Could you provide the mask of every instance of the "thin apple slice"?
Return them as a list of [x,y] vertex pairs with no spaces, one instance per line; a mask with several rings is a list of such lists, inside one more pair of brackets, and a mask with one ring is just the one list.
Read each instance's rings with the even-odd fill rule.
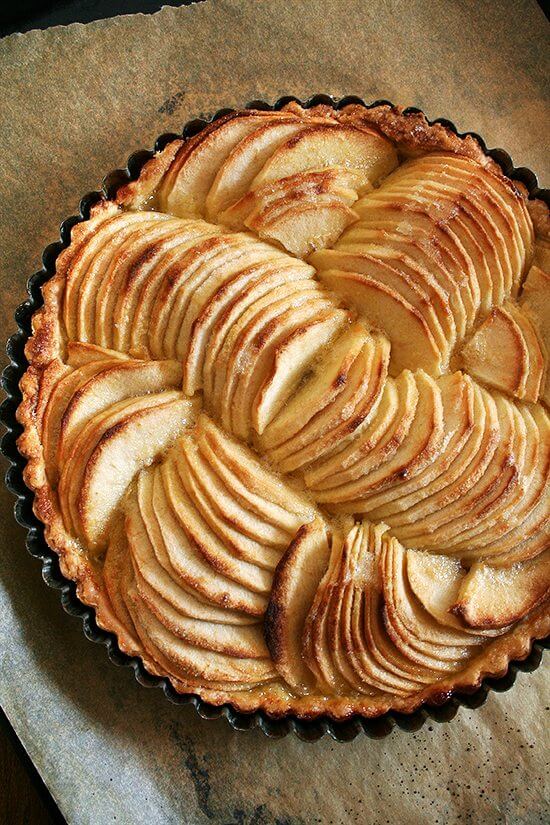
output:
[[206,211],[210,220],[215,221],[223,211],[242,198],[249,190],[253,180],[276,149],[290,137],[301,131],[305,126],[303,122],[275,119],[262,125],[241,140],[230,153],[219,169],[206,198]]
[[389,341],[382,335],[373,333],[358,354],[350,370],[348,382],[331,403],[318,413],[295,435],[269,453],[270,458],[278,464],[282,471],[286,472],[295,470],[329,458],[334,451],[344,446],[367,428],[376,412],[382,397],[386,381],[389,358]]
[[69,404],[75,393],[94,375],[112,364],[111,358],[84,363],[80,368],[64,370],[48,397],[42,417],[41,428],[41,434],[46,472],[51,483],[56,484],[58,480],[58,471],[57,456],[62,419]]
[[268,323],[261,326],[255,334],[249,335],[245,346],[241,347],[235,363],[237,374],[234,380],[234,390],[226,403],[230,408],[230,431],[245,440],[249,439],[251,434],[253,407],[256,396],[271,371],[277,347],[298,330],[311,325],[314,320],[324,318],[329,312],[336,312],[333,300],[318,289],[317,294],[311,296],[310,301],[302,300],[306,293],[300,296],[300,300],[295,300],[287,310],[276,316]]
[[[281,553],[263,545],[224,519],[216,510],[202,488],[197,476],[193,471],[193,454],[196,450],[191,438],[183,436],[178,443],[178,450],[176,454],[176,463],[180,477],[189,498],[208,526],[235,556],[245,561],[272,572],[278,563]],[[216,493],[216,488],[211,492]]]
[[258,567],[254,564],[237,557],[235,549],[226,545],[210,528],[200,512],[186,493],[173,456],[165,460],[162,469],[165,489],[171,508],[189,540],[199,551],[206,561],[215,571],[257,594],[264,595],[269,591],[272,577],[271,573]]
[[93,281],[98,268],[105,267],[120,245],[141,226],[145,227],[156,222],[156,218],[149,213],[122,213],[117,211],[113,214],[102,215],[87,222],[85,233],[67,249],[58,263],[57,272],[65,275],[62,316],[67,333],[68,341],[77,339],[78,311],[78,297],[81,286],[85,278],[89,278]]
[[439,375],[444,367],[444,360],[423,316],[409,303],[391,288],[368,276],[359,273],[336,270],[328,270],[320,273],[321,281],[331,290],[344,299],[372,324],[386,333],[391,340],[391,370],[395,375],[406,368],[423,369],[430,374]]
[[139,593],[145,585],[150,593],[154,591],[182,615],[197,619],[236,625],[246,625],[256,622],[256,618],[223,606],[219,606],[206,599],[186,582],[180,576],[169,560],[154,505],[154,490],[159,467],[152,467],[143,471],[138,475],[136,496],[130,496],[125,503],[126,529],[136,583]]
[[544,600],[550,593],[550,550],[546,550],[535,558],[507,569],[496,569],[484,563],[474,564],[461,584],[454,610],[458,614],[473,628],[501,628],[517,622]]
[[74,368],[78,368],[95,361],[102,360],[115,359],[119,361],[124,361],[129,359],[128,355],[111,349],[102,347],[96,344],[86,342],[70,341],[67,344],[67,363]]
[[[195,677],[206,683],[213,682],[245,682],[250,686],[256,683],[265,681],[274,676],[273,664],[266,658],[248,658],[233,656],[199,647],[184,641],[172,631],[166,628],[150,611],[140,598],[135,588],[129,590],[129,606],[137,625],[143,628],[145,637],[148,638],[153,647],[157,647],[170,663],[174,663],[177,669]],[[225,626],[212,624],[212,632],[223,633]]]
[[247,219],[247,226],[256,231],[260,238],[277,242],[290,253],[300,258],[304,258],[316,250],[330,246],[338,239],[346,227],[357,219],[356,213],[336,197],[327,196],[323,199],[321,195],[315,200],[305,201],[288,208],[283,212],[258,219]]
[[370,188],[397,166],[397,155],[391,143],[374,131],[356,129],[348,126],[328,124],[313,124],[289,139],[276,150],[253,181],[252,188],[312,169],[340,166],[351,170],[360,176],[360,191]]
[[174,361],[156,361],[146,362],[135,360],[115,360],[113,364],[102,369],[91,377],[76,390],[62,417],[60,427],[60,439],[58,445],[58,465],[62,466],[72,449],[73,444],[84,424],[98,413],[127,398],[152,393],[157,393],[169,389],[180,389],[182,377],[181,365]]
[[212,412],[216,407],[215,392],[216,362],[231,329],[253,304],[275,290],[283,284],[293,284],[292,288],[295,292],[311,285],[308,277],[304,277],[304,265],[300,262],[293,262],[281,267],[277,264],[266,266],[261,277],[255,279],[226,302],[222,294],[214,299],[212,310],[213,322],[209,340],[204,357],[203,376],[203,388],[205,404]]
[[343,389],[347,382],[350,370],[361,349],[370,342],[370,336],[362,322],[356,322],[349,329],[345,329],[331,347],[321,355],[312,367],[311,375],[296,391],[285,405],[263,431],[261,441],[263,447],[269,449],[279,445],[293,436],[317,414],[328,406]]
[[[192,423],[194,413],[193,404],[178,393],[168,391],[157,395],[158,403],[138,411],[105,431],[88,459],[78,500],[78,508],[84,537],[92,548],[103,546],[107,538],[109,521],[130,482],[140,468],[148,464],[174,440],[183,427]],[[113,467],[118,470],[113,478]]]
[[429,495],[430,485],[445,474],[465,445],[473,429],[474,423],[474,389],[471,379],[458,371],[450,375],[441,377],[438,382],[442,397],[444,429],[444,446],[439,455],[423,470],[411,479],[406,479],[392,488],[391,494],[383,493],[370,499],[370,519],[385,521],[391,525],[393,515],[407,510]]
[[302,656],[302,641],[305,621],[316,592],[329,562],[330,548],[326,526],[318,519],[301,527],[282,558],[275,572],[270,599],[265,618],[265,636],[272,659],[278,672],[296,693],[307,693],[314,685],[313,677]]
[[[367,476],[392,458],[409,436],[410,428],[414,421],[419,400],[419,386],[416,381],[414,374],[409,371],[404,371],[397,379],[391,379],[386,382],[380,404],[369,425],[345,448],[337,453],[321,468],[317,464],[315,475],[319,480],[313,494],[321,501],[339,501],[339,493]],[[306,480],[309,486],[314,475],[307,473]]]
[[321,352],[327,348],[344,326],[349,323],[350,315],[344,310],[332,309],[309,321],[307,325],[296,329],[276,347],[270,370],[257,393],[253,403],[252,422],[257,433],[261,435],[266,427],[281,410],[304,375]]
[[179,216],[204,215],[207,196],[218,172],[230,154],[240,142],[263,125],[272,122],[296,121],[292,116],[277,112],[249,111],[230,113],[217,120],[181,147],[158,192],[159,205],[162,210]]
[[417,403],[412,405],[405,396],[400,406],[403,416],[390,438],[379,449],[366,452],[363,444],[360,453],[367,456],[352,465],[351,481],[340,483],[331,488],[315,494],[317,500],[326,503],[342,512],[369,512],[371,498],[406,479],[413,477],[434,460],[442,449],[443,437],[443,412],[440,391],[435,381],[421,371],[413,375],[417,390]]
[[476,525],[481,517],[489,517],[495,507],[501,506],[516,489],[520,475],[522,459],[514,449],[514,440],[519,427],[524,427],[523,420],[515,407],[502,396],[495,396],[499,427],[499,434],[494,451],[489,450],[490,456],[489,461],[485,463],[488,454],[481,451],[462,485],[454,488],[452,501],[417,523],[415,539],[416,546],[428,548],[433,547],[451,546],[453,538],[462,532]]
[[228,320],[234,318],[233,323],[224,322],[219,334],[224,338],[216,341],[217,348],[215,360],[206,355],[211,373],[205,398],[209,409],[224,422],[224,426],[229,426],[231,414],[231,406],[230,402],[239,374],[236,366],[241,353],[249,338],[272,318],[283,312],[295,303],[300,303],[318,295],[318,284],[312,277],[300,278],[281,279],[281,283],[272,284],[269,290],[252,293],[251,300],[246,302],[242,312],[236,311],[236,318],[232,313]]
[[316,514],[316,510],[305,496],[297,492],[261,463],[251,450],[235,441],[206,416],[202,415],[199,420],[197,431],[197,441],[201,450],[208,458],[213,468],[222,478],[228,489],[233,489],[248,509],[252,509],[264,518],[294,534],[301,525],[312,520]]
[[140,647],[134,624],[123,597],[122,591],[128,584],[131,574],[131,566],[128,547],[122,518],[116,522],[112,531],[102,570],[103,581],[111,604],[116,617],[124,629],[125,635],[129,635],[130,645],[136,649]]
[[537,332],[540,346],[545,362],[545,374],[541,383],[540,396],[550,408],[550,302],[548,298],[550,291],[550,273],[537,266],[533,265],[530,269],[525,280],[520,300],[521,308],[531,321]]
[[406,554],[406,575],[412,591],[423,607],[439,624],[474,635],[488,637],[499,635],[504,632],[506,628],[496,630],[471,628],[457,615],[453,611],[462,585],[468,573],[462,566],[459,559],[410,549]]
[[255,592],[225,576],[211,566],[198,547],[191,542],[176,516],[169,501],[167,494],[164,466],[162,464],[154,478],[153,497],[153,506],[165,549],[170,562],[183,582],[200,597],[224,609],[227,608],[254,617],[262,616],[267,605],[266,595]]
[[513,395],[521,392],[526,380],[529,366],[527,349],[520,329],[510,314],[502,307],[495,307],[462,350],[461,357],[466,369],[476,377]]

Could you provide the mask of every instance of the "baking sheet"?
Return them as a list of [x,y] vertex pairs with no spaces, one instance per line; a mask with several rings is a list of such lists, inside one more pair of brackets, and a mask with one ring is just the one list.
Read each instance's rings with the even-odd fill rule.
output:
[[[6,337],[13,331],[12,312],[24,296],[24,279],[39,266],[40,250],[56,237],[59,222],[76,211],[80,195],[99,186],[103,174],[124,162],[131,151],[151,145],[161,131],[177,131],[187,119],[259,98],[273,100],[286,93],[304,97],[316,92],[387,99],[422,108],[430,117],[447,116],[461,129],[481,132],[490,146],[502,145],[516,161],[537,171],[542,184],[550,183],[547,163],[549,126],[547,23],[536,2],[462,2],[326,0],[209,0],[193,7],[167,8],[152,16],[136,15],[12,36],[0,42],[0,320]],[[78,621],[63,614],[57,596],[41,582],[38,563],[25,554],[23,533],[11,517],[12,499],[2,487],[0,494],[0,702],[70,823],[233,823],[240,825],[316,823],[534,823],[548,821],[550,788],[545,762],[550,743],[546,717],[550,702],[547,671],[519,675],[515,687],[473,712],[463,708],[449,725],[432,723],[413,735],[396,731],[381,742],[361,737],[343,746],[326,739],[311,746],[290,737],[274,743],[258,732],[235,734],[224,721],[202,722],[190,708],[170,706],[159,692],[138,687],[130,671],[113,668],[104,650],[85,641]]]

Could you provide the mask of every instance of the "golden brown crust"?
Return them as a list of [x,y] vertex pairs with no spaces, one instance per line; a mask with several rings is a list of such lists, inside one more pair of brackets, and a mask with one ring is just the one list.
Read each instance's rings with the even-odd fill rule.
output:
[[[473,692],[486,676],[498,677],[504,675],[511,660],[526,658],[534,641],[550,633],[550,617],[545,605],[540,606],[510,632],[494,640],[462,671],[406,698],[387,696],[378,697],[338,698],[315,695],[291,696],[280,682],[237,693],[213,690],[182,682],[171,676],[156,663],[118,619],[106,591],[100,570],[87,557],[82,547],[65,529],[56,494],[47,480],[41,437],[42,412],[64,363],[65,340],[60,321],[60,300],[71,256],[69,249],[58,256],[55,275],[43,286],[44,305],[32,318],[32,333],[25,350],[29,366],[20,383],[23,399],[17,411],[17,418],[24,430],[18,441],[18,448],[27,461],[24,473],[25,483],[34,494],[33,511],[43,524],[47,544],[58,554],[63,575],[76,582],[78,599],[95,609],[99,626],[117,635],[121,650],[130,655],[139,655],[149,673],[167,677],[179,693],[193,692],[214,705],[229,703],[241,712],[261,709],[275,718],[294,713],[301,719],[312,719],[322,714],[336,720],[360,714],[366,717],[378,716],[391,709],[401,712],[411,712],[426,702],[441,703],[456,691]],[[473,137],[459,137],[443,124],[430,125],[422,113],[405,114],[402,108],[385,105],[367,109],[359,105],[350,105],[337,112],[324,104],[307,110],[292,102],[282,110],[298,117],[315,117],[375,130],[391,140],[405,157],[437,150],[460,154],[475,160],[509,183],[511,188],[524,195],[524,187],[511,183]],[[93,208],[91,217],[112,215],[122,208],[140,208],[146,203],[178,155],[184,154],[191,144],[203,138],[203,133],[189,141],[174,140],[146,164],[137,180],[120,188],[113,202],[102,201]],[[550,236],[550,220],[547,206],[540,201],[530,201],[529,210],[538,235]],[[71,246],[80,243],[91,229],[88,221],[74,226],[71,235]]]

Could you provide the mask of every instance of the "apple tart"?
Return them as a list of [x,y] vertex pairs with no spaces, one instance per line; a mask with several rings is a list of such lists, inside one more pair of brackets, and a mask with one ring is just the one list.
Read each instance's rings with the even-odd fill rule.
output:
[[137,179],[94,205],[88,219],[76,224],[43,291],[44,305],[34,316],[18,417],[25,430],[18,443],[46,537],[83,602],[96,608],[98,625],[116,634],[123,652],[141,658],[150,673],[167,677],[178,691],[196,693],[210,702],[279,715],[377,716],[390,709],[407,712],[505,672],[510,659],[527,656],[532,641],[549,633],[550,547],[550,220],[547,207],[508,178],[475,140],[390,106],[303,109],[294,102],[277,111],[242,110],[221,116],[189,140],[173,140],[146,163]]

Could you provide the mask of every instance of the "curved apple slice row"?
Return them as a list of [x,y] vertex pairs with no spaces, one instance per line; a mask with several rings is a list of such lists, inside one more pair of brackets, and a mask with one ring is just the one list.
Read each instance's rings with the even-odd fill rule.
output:
[[181,325],[178,337],[177,349],[184,361],[185,385],[187,393],[191,395],[198,389],[202,388],[202,377],[205,354],[214,325],[227,306],[249,286],[275,272],[280,273],[280,283],[300,277],[308,278],[314,273],[309,267],[302,267],[287,256],[264,244],[248,242],[249,251],[226,266],[221,265],[213,266],[205,280],[194,292],[184,314],[180,318]]
[[199,597],[208,601],[222,608],[226,608],[254,617],[263,616],[267,602],[266,596],[251,590],[247,587],[225,576],[214,568],[203,554],[201,548],[192,542],[183,528],[174,511],[168,493],[167,481],[161,464],[155,474],[153,485],[153,507],[168,560],[186,586]]
[[292,471],[327,459],[333,452],[356,436],[368,425],[376,411],[384,390],[389,359],[389,343],[386,337],[373,332],[368,338],[354,360],[348,374],[348,378],[335,398],[315,415],[293,436],[269,452],[269,457],[285,472]]
[[550,291],[550,261],[548,261],[548,272],[536,265],[531,267],[525,280],[520,298],[520,307],[535,327],[544,362],[544,373],[540,389],[540,396],[550,408],[550,302],[548,298]]
[[458,558],[409,549],[406,553],[406,575],[412,591],[423,607],[440,625],[483,637],[497,636],[505,632],[506,628],[490,629],[470,628],[453,610],[463,583],[468,573],[462,566]]
[[301,527],[282,558],[275,572],[269,603],[266,613],[264,627],[267,644],[276,669],[296,693],[307,693],[314,685],[312,674],[302,658],[302,640],[305,621],[314,597],[329,561],[330,553],[329,539],[325,525],[319,519]]
[[[498,517],[503,509],[513,503],[522,474],[526,451],[526,426],[523,418],[515,406],[502,397],[496,396],[499,421],[499,435],[496,447],[488,463],[478,463],[469,477],[468,489],[464,489],[459,498],[444,506],[437,512],[419,521],[415,538],[416,547],[445,547],[448,552],[453,553],[455,543],[460,544],[462,536],[475,535],[477,528],[489,528]],[[468,544],[475,545],[475,538],[470,538]],[[481,538],[481,546],[486,542],[486,538]]]
[[158,466],[141,472],[138,477],[135,497],[130,495],[125,504],[126,521],[125,527],[137,588],[147,587],[150,595],[153,590],[182,615],[201,620],[236,625],[247,625],[253,623],[258,619],[232,609],[228,606],[220,606],[204,597],[204,593],[199,592],[191,586],[188,579],[184,580],[170,561],[166,548],[154,504],[155,484],[162,483],[157,480]]
[[484,563],[474,564],[462,582],[455,605],[453,609],[473,628],[503,628],[520,620],[546,598],[550,591],[550,549],[535,558],[506,569],[496,569]]
[[397,155],[391,143],[374,131],[336,124],[311,124],[281,145],[270,157],[252,183],[251,189],[312,169],[319,169],[338,166],[350,170],[359,177],[359,192],[369,189],[397,166]]
[[227,331],[224,341],[214,365],[213,390],[209,395],[209,406],[218,414],[227,430],[231,430],[232,407],[233,397],[241,372],[245,365],[245,355],[252,345],[255,338],[265,329],[272,329],[277,326],[279,317],[295,308],[321,297],[317,282],[310,277],[296,281],[284,282],[249,304]]
[[[182,639],[174,629],[166,627],[148,608],[135,589],[131,587],[128,592],[127,603],[142,641],[149,655],[173,676],[189,686],[198,685],[223,690],[232,690],[246,689],[273,679],[276,674],[272,664],[267,657],[262,658],[239,657],[196,646]],[[214,640],[224,633],[224,625],[205,625],[205,635],[211,631]]]
[[416,308],[392,288],[374,277],[359,273],[340,270],[327,270],[319,273],[322,283],[346,301],[348,305],[354,308],[375,327],[385,331],[391,341],[391,370],[394,375],[407,368],[416,369],[421,368],[434,375],[440,374],[445,364],[445,354],[441,353],[424,317]]
[[360,216],[360,220],[345,232],[337,245],[338,250],[361,242],[363,230],[383,228],[399,235],[414,249],[415,241],[419,241],[426,252],[433,260],[437,271],[443,271],[442,281],[450,280],[455,283],[460,292],[466,315],[467,327],[472,326],[482,301],[482,294],[489,293],[489,306],[493,299],[493,280],[486,259],[487,250],[475,226],[458,212],[454,222],[439,220],[436,215],[431,215],[426,204],[418,201],[409,190],[394,194],[382,188],[356,202],[354,209]]
[[135,649],[139,649],[139,638],[136,632],[133,620],[127,607],[123,594],[131,580],[132,568],[128,548],[127,540],[122,519],[115,522],[111,531],[102,571],[103,580],[114,614],[124,629],[125,637],[129,637],[130,646]]
[[298,121],[275,119],[266,123],[239,141],[218,170],[206,199],[206,211],[210,220],[214,221],[220,219],[220,213],[241,199],[249,190],[253,180],[277,148],[289,138],[305,128],[305,123]]
[[93,343],[74,341],[67,342],[67,363],[75,369],[95,361],[115,359],[121,361],[129,360],[130,356],[112,349],[106,348]]
[[494,308],[463,349],[461,355],[465,368],[475,377],[486,383],[520,399],[533,402],[537,402],[543,377],[544,358],[537,334],[527,314],[510,302],[503,306]]
[[[251,306],[271,293],[275,293],[283,285],[293,285],[289,288],[294,292],[311,287],[311,279],[308,271],[305,276],[302,262],[290,262],[282,266],[275,264],[268,264],[259,268],[251,277],[247,271],[236,277],[240,287],[237,293],[226,298],[222,289],[204,308],[204,316],[210,328],[210,336],[205,350],[202,374],[204,401],[209,410],[216,410],[218,402],[215,396],[216,366],[220,354],[231,329]],[[203,327],[200,323],[196,342],[200,342]]]
[[479,414],[472,435],[463,451],[452,464],[450,470],[443,479],[443,485],[435,484],[433,492],[417,505],[412,507],[397,519],[392,519],[392,531],[401,542],[417,547],[422,546],[419,542],[419,537],[423,536],[428,542],[431,535],[431,528],[445,523],[451,512],[459,514],[462,500],[475,486],[490,464],[501,440],[500,422],[496,404],[491,395],[478,387],[479,401],[477,408]]
[[[203,222],[174,219],[176,225],[173,231],[163,239],[145,245],[134,266],[125,266],[124,259],[110,287],[102,300],[100,317],[107,330],[104,335],[112,335],[112,346],[139,356],[149,356],[151,328],[157,318],[151,313],[156,295],[179,262],[189,250],[198,246],[200,242],[219,235],[219,230]],[[160,352],[160,358],[165,356]]]
[[316,514],[316,509],[307,498],[282,481],[273,471],[263,466],[250,449],[236,442],[206,416],[201,415],[196,430],[196,439],[200,450],[211,464],[213,470],[219,475],[228,491],[232,491],[236,498],[241,501],[244,507],[281,529],[289,531],[289,541],[301,525],[312,520]]
[[382,549],[379,559],[380,571],[383,584],[385,627],[394,644],[408,660],[441,675],[456,672],[464,667],[464,662],[479,651],[481,639],[464,631],[440,624],[418,602],[408,582],[406,568],[406,551],[395,538],[385,535],[382,540]]
[[138,227],[145,227],[166,220],[167,216],[159,215],[158,219],[154,213],[126,212],[115,210],[105,212],[74,228],[71,237],[71,245],[60,255],[56,269],[58,276],[64,276],[64,286],[62,316],[69,341],[77,338],[78,313],[78,298],[81,285],[85,277],[94,277],[93,270],[97,260],[105,267],[116,250]]
[[99,549],[106,544],[110,518],[135,474],[150,462],[172,442],[185,426],[190,424],[194,416],[194,404],[174,390],[123,401],[110,407],[108,411],[96,414],[81,430],[61,474],[59,496],[67,528],[72,527],[92,548]]
[[456,323],[450,307],[449,296],[437,278],[406,252],[413,250],[411,244],[407,243],[411,248],[405,252],[388,248],[388,239],[386,233],[382,238],[377,230],[363,229],[361,233],[361,242],[357,241],[353,243],[342,242],[336,250],[327,250],[319,255],[318,265],[322,268],[361,272],[379,280],[400,294],[423,315],[441,351],[447,360],[457,337]]
[[108,366],[104,366],[87,380],[82,382],[74,393],[61,419],[58,449],[58,465],[62,466],[71,452],[74,442],[85,423],[99,413],[125,399],[150,393],[158,393],[168,389],[180,389],[182,378],[181,365],[175,361],[160,361],[116,360]]
[[204,214],[208,193],[219,171],[230,154],[240,142],[264,124],[298,121],[289,114],[274,112],[243,111],[229,114],[217,120],[181,147],[165,177],[158,192],[159,208],[176,215],[183,216]]
[[428,496],[435,480],[439,481],[447,473],[449,468],[464,447],[473,430],[474,422],[474,388],[472,380],[459,372],[441,378],[437,381],[441,394],[443,409],[443,435],[444,443],[440,452],[429,465],[411,479],[405,479],[399,484],[392,487],[390,491],[371,498],[369,515],[371,519],[391,524],[393,516],[407,510]]
[[[276,356],[279,347],[292,336],[299,334],[298,330],[307,330],[315,321],[328,318],[329,333],[336,331],[336,324],[331,320],[337,317],[339,324],[343,323],[346,317],[344,311],[335,309],[333,301],[320,290],[316,290],[316,294],[311,295],[309,301],[307,293],[301,293],[284,312],[264,319],[264,324],[252,323],[239,343],[238,348],[233,354],[233,368],[229,375],[228,390],[232,385],[232,391],[223,409],[230,413],[230,431],[245,440],[250,438],[253,422],[254,406],[255,400],[263,385],[277,369]],[[315,354],[315,334],[309,341],[313,358]],[[327,340],[326,334],[318,330],[318,336],[323,342]],[[299,360],[298,371],[307,367]]]
[[350,370],[361,349],[370,342],[370,336],[362,323],[357,322],[343,332],[325,353],[324,351],[311,367],[311,376],[301,384],[282,409],[274,417],[263,431],[261,439],[262,447],[269,449],[279,445],[293,436],[317,414],[328,406],[342,390],[347,382]]

